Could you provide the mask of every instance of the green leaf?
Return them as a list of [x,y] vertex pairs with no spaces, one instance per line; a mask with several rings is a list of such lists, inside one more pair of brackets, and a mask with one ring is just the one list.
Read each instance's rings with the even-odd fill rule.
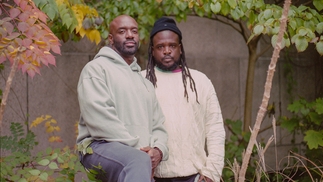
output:
[[315,110],[318,114],[322,115],[323,113],[323,98],[318,98],[316,101],[316,105]]
[[93,153],[93,149],[90,147],[89,146],[86,150],[87,155],[88,154],[92,154]]
[[308,41],[306,40],[307,39],[301,36],[299,36],[295,41],[296,49],[297,47],[298,52],[302,52],[305,51],[308,46]]
[[323,0],[314,0],[313,3],[313,4],[318,11],[321,11],[323,8]]
[[35,176],[39,175],[40,174],[40,170],[34,169],[33,169],[29,171],[29,173]]
[[39,178],[42,180],[47,181],[48,177],[48,174],[45,172],[44,172],[40,174]]
[[323,56],[323,41],[321,41],[316,44],[316,49],[318,53],[322,56]]
[[257,17],[254,12],[255,11],[250,11],[249,14],[249,18],[248,22],[251,24],[255,24],[254,23]]
[[321,123],[323,119],[323,117],[317,113],[315,112],[309,112],[308,114],[310,118],[310,122],[311,121],[314,123],[319,126]]
[[319,145],[320,146],[323,146],[323,131],[319,131],[309,130],[305,132],[305,133],[304,141],[306,141],[309,148],[310,149],[317,149]]
[[221,12],[224,16],[228,15],[230,11],[230,7],[228,3],[224,2],[223,1],[221,5],[222,9],[221,7]]
[[271,39],[272,48],[273,47],[275,47],[277,42],[277,38],[278,36],[277,35],[273,35]]
[[52,160],[57,158],[58,157],[58,153],[53,153],[50,158]]
[[43,166],[45,166],[49,164],[51,162],[47,159],[43,159],[37,163]]
[[215,14],[219,13],[221,10],[221,4],[218,2],[214,3],[216,4],[212,3],[211,3],[210,7],[212,12]]
[[320,35],[323,31],[323,22],[321,22],[317,24],[316,26],[316,30]]
[[302,12],[306,10],[307,8],[308,10],[308,7],[303,5],[299,6],[297,10],[300,12]]
[[236,0],[228,0],[228,3],[231,8],[234,9],[236,8],[237,4]]
[[259,35],[263,32],[264,28],[264,26],[262,25],[256,25],[253,30],[253,33],[254,31],[255,35]]
[[58,167],[57,163],[53,162],[52,162],[48,165],[50,169],[58,169]]
[[290,118],[292,119],[283,119],[283,121],[281,123],[281,127],[285,128],[286,129],[290,132],[294,131],[299,125],[298,119],[294,118]]
[[302,27],[300,29],[299,28],[297,32],[300,36],[304,36],[307,35],[308,31],[306,28]]
[[266,9],[264,12],[264,18],[266,19],[270,19],[268,18],[272,17],[273,13],[272,9]]
[[24,178],[22,178],[17,181],[19,182],[29,182]]

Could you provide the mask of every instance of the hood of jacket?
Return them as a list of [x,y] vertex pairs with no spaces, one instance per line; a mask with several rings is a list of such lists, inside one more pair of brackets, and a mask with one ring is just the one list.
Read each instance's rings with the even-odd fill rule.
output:
[[135,56],[133,60],[133,61],[129,66],[127,63],[116,51],[111,48],[107,46],[101,48],[99,52],[95,55],[94,59],[102,56],[106,57],[110,60],[117,64],[121,65],[122,66],[130,67],[132,71],[140,72],[141,71],[141,67],[137,64],[137,60]]

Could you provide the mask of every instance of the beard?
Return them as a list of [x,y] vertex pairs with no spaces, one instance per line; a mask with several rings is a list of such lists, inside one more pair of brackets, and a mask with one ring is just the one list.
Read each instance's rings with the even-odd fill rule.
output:
[[[175,62],[171,65],[169,66],[163,65],[160,61],[156,61],[154,58],[154,62],[155,62],[157,67],[164,71],[173,71],[177,69],[180,65],[181,56],[177,61],[173,61]],[[164,59],[163,57],[162,59]]]
[[[128,55],[130,56],[135,54],[136,53],[138,49],[138,45],[136,41],[134,40],[128,40],[124,42],[114,40],[114,46],[119,53],[123,55]],[[136,43],[135,44],[135,46],[130,48],[128,48],[125,46],[126,42],[130,42],[128,41]]]

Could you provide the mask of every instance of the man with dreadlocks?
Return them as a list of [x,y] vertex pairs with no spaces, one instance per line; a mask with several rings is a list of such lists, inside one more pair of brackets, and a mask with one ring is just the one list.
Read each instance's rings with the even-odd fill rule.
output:
[[224,163],[224,151],[225,133],[221,111],[217,96],[211,81],[207,78],[205,74],[187,67],[186,59],[182,41],[182,34],[176,25],[174,19],[163,17],[156,21],[150,34],[149,57],[147,69],[141,73],[153,83],[158,100],[161,106],[166,119],[164,124],[169,136],[168,141],[169,153],[169,157],[167,161],[163,161],[155,168],[155,178],[156,182],[192,182],[196,181],[216,182],[220,181],[221,176]]

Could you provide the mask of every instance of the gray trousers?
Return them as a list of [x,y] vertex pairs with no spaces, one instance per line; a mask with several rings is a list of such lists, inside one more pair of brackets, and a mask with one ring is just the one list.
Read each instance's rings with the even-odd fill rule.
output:
[[127,146],[118,142],[95,141],[88,147],[92,147],[93,153],[84,155],[80,154],[80,160],[84,167],[88,170],[93,169],[99,173],[95,177],[103,182],[152,182],[152,171],[151,160],[148,154],[132,147]]

